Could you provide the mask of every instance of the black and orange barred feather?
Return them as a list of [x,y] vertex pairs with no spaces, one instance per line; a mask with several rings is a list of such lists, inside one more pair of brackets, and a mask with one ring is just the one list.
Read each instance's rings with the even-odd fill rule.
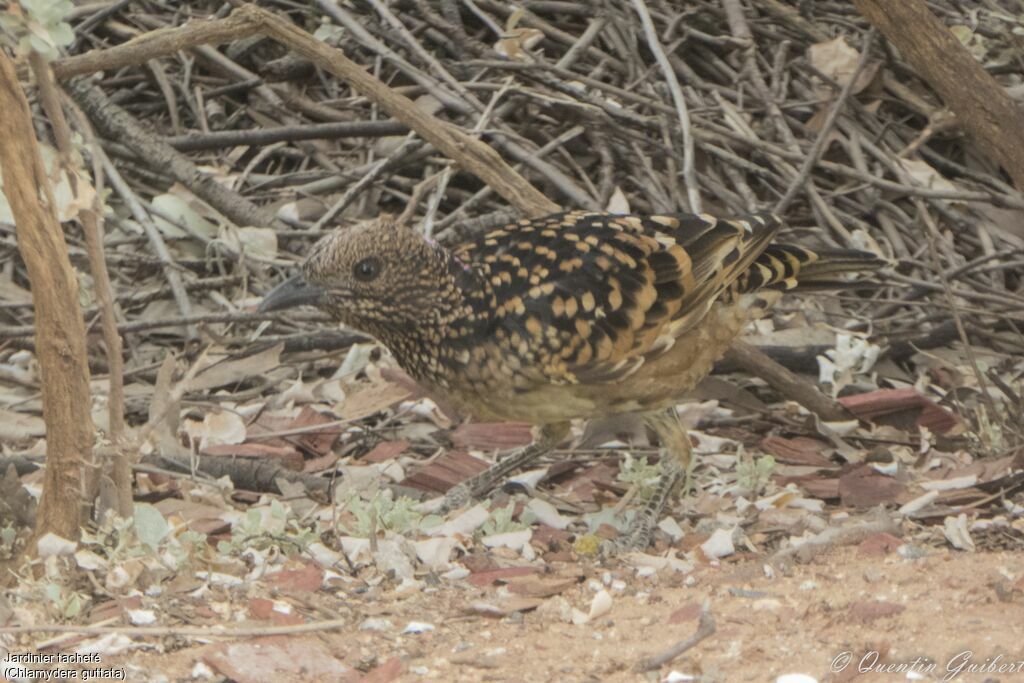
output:
[[[670,405],[702,378],[749,319],[762,315],[781,290],[843,286],[845,273],[875,269],[883,263],[872,254],[854,251],[816,251],[774,241],[782,223],[776,215],[759,213],[725,220],[708,215],[623,215],[576,211],[514,222],[450,251],[386,217],[332,234],[317,245],[303,267],[305,286],[316,293],[316,302],[346,324],[380,338],[410,374],[478,417],[544,423]],[[276,307],[271,293],[264,308]]]

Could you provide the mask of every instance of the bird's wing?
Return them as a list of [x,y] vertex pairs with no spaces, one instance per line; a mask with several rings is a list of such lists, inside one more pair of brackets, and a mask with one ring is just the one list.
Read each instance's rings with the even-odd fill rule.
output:
[[524,221],[491,232],[456,251],[456,258],[472,264],[488,283],[493,295],[491,331],[497,343],[508,347],[537,371],[537,381],[564,383],[617,381],[634,372],[646,359],[671,347],[675,339],[701,321],[713,302],[756,260],[779,228],[779,220],[771,215],[752,215],[729,220],[700,215],[626,216],[600,213],[573,212]]

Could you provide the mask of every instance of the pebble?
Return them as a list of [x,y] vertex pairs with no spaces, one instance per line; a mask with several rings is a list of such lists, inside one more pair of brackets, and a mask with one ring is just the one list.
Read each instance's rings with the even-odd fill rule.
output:
[[435,626],[429,623],[412,621],[408,623],[402,633],[405,634],[415,634],[435,631]]
[[367,618],[357,627],[362,631],[384,631],[393,628],[393,624],[390,620],[379,618]]

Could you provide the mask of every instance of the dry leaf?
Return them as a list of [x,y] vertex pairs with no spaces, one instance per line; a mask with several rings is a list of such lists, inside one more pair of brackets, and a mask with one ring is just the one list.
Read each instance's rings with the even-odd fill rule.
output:
[[242,357],[233,357],[220,360],[209,357],[210,361],[208,365],[199,371],[194,378],[188,384],[188,391],[201,391],[236,383],[247,378],[264,375],[280,365],[280,356],[285,344],[280,343],[254,354]]
[[187,420],[184,426],[185,431],[193,441],[198,441],[200,450],[204,450],[210,446],[224,444],[240,444],[246,439],[246,425],[240,416],[233,412],[225,410],[217,412],[208,413],[201,422],[196,420]]
[[903,168],[915,183],[925,188],[936,190],[954,192],[960,189],[940,174],[934,167],[919,159],[913,159],[899,158],[898,161]]
[[406,399],[411,394],[407,389],[383,380],[379,380],[359,384],[349,392],[345,399],[339,406],[335,406],[335,412],[339,414],[341,418],[351,420],[361,419],[387,409],[393,405]]
[[[815,68],[842,86],[846,85],[854,75],[860,58],[859,52],[848,44],[843,37],[839,36],[833,40],[817,43],[808,48],[807,58]],[[877,71],[877,67],[863,69],[853,89],[854,94],[861,92],[871,81]]]

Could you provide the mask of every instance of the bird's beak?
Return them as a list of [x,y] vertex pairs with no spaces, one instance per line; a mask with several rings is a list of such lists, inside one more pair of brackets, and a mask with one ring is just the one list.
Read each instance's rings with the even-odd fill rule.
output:
[[263,299],[258,308],[258,312],[263,313],[276,311],[303,305],[318,305],[326,292],[323,288],[310,284],[301,276],[297,275],[283,282],[269,292]]

